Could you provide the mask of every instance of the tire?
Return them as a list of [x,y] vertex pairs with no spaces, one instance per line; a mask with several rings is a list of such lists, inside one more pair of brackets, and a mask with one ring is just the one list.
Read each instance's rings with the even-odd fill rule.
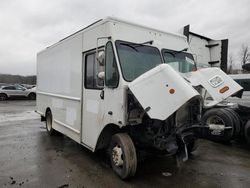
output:
[[222,126],[222,127],[227,128],[231,127],[231,129],[218,130],[214,129],[210,129],[210,128],[206,130],[204,135],[207,139],[218,142],[229,142],[233,137],[235,131],[234,128],[234,122],[231,114],[227,111],[221,108],[213,108],[215,109],[211,109],[205,112],[202,118],[202,122],[207,125],[212,124],[216,127]]
[[36,98],[36,94],[34,93],[30,93],[28,97],[29,97],[30,100],[35,100]]
[[2,101],[7,100],[8,96],[6,94],[2,93],[0,95],[0,101]]
[[52,136],[56,134],[56,132],[52,127],[53,118],[52,114],[50,110],[49,109],[46,113],[46,129],[49,135]]
[[121,179],[125,179],[127,178],[135,175],[137,166],[137,159],[136,150],[134,146],[133,142],[128,134],[124,133],[119,133],[114,135],[113,134],[109,148],[109,152],[111,164],[113,170]]
[[242,122],[240,117],[239,114],[232,109],[228,108],[223,109],[225,110],[229,113],[230,113],[231,116],[234,122],[234,129],[235,129],[234,133],[233,138],[239,137],[241,132]]
[[245,125],[244,130],[244,136],[246,141],[249,146],[250,144],[250,121],[249,119]]
[[187,147],[187,151],[189,155],[190,154],[195,151],[198,147],[198,141],[196,140],[190,143],[188,143]]

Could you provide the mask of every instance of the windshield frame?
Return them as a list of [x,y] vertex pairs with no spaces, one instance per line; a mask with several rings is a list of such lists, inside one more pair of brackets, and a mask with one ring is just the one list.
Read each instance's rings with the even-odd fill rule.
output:
[[[197,64],[193,55],[194,54],[184,51],[180,51],[164,48],[162,48],[161,51],[161,53],[164,65],[165,64],[169,64],[165,62],[164,55],[164,51],[170,51],[170,55],[171,53],[172,52],[177,54],[182,53],[187,54],[192,56],[193,58],[192,59],[194,62],[194,66],[195,70],[199,70],[197,68]],[[181,73],[183,72],[177,71]],[[192,72],[191,70],[190,72]]]
[[[146,44],[144,44],[132,42],[120,40],[116,40],[115,43],[115,48],[119,64],[121,72],[122,78],[127,82],[133,82],[136,78],[132,80],[129,80],[124,77],[124,72],[121,64],[121,60],[118,52],[118,47],[119,43],[123,43],[135,45],[142,46],[144,46],[156,49],[159,54],[160,60],[161,58],[161,63],[159,64],[163,64],[164,62],[161,52],[161,51],[158,47]],[[138,75],[137,79],[139,77]]]

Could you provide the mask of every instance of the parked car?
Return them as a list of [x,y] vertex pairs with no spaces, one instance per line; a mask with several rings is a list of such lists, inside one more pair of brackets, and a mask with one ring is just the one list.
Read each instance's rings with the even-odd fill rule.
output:
[[17,85],[2,86],[0,89],[0,101],[2,101],[12,97],[26,97],[32,100],[35,100],[36,98],[36,90],[34,89],[27,89],[24,87],[20,85],[19,85],[15,84]]
[[28,89],[32,89],[32,88],[36,87],[36,85],[24,84],[19,84],[22,86]]

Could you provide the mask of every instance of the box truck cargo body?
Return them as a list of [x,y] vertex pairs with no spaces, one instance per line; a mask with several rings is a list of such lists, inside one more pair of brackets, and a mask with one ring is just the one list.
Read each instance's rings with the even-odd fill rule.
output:
[[[217,91],[219,87],[224,87],[211,70],[203,73],[209,77],[199,75],[183,76],[178,70],[185,73],[196,69],[192,54],[188,53],[188,44],[185,36],[161,31],[114,18],[108,18],[94,23],[38,53],[37,58],[37,111],[46,122],[46,127],[49,134],[60,132],[93,151],[100,149],[108,149],[113,170],[123,179],[135,174],[137,163],[137,150],[143,150],[159,154],[169,154],[182,156],[183,160],[187,159],[188,153],[194,151],[196,138],[194,130],[199,127],[202,105],[202,97],[196,88],[203,79],[204,87],[210,86],[210,91]],[[181,54],[178,61],[167,62],[166,57],[175,56]],[[212,86],[217,83],[221,86]],[[210,84],[204,81],[210,80]],[[223,75],[218,78],[224,79]],[[211,81],[212,77],[216,79]]]

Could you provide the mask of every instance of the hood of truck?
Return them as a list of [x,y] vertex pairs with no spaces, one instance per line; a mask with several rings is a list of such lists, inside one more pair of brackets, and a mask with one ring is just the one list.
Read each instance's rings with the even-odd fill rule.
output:
[[243,88],[230,77],[221,70],[221,69],[213,67],[214,68],[208,68],[200,69],[196,71],[187,73],[183,73],[183,76],[189,81],[192,86],[202,86],[209,94],[212,98],[214,100],[208,100],[204,99],[205,104],[203,105],[206,107],[211,107],[221,102],[227,98],[237,93],[238,92],[243,90]]
[[149,116],[150,118],[154,119],[165,120],[181,107],[184,104],[191,99],[195,97],[200,97],[200,95],[183,77],[170,66],[166,64],[162,64],[147,72],[140,76],[129,84],[128,87]]

